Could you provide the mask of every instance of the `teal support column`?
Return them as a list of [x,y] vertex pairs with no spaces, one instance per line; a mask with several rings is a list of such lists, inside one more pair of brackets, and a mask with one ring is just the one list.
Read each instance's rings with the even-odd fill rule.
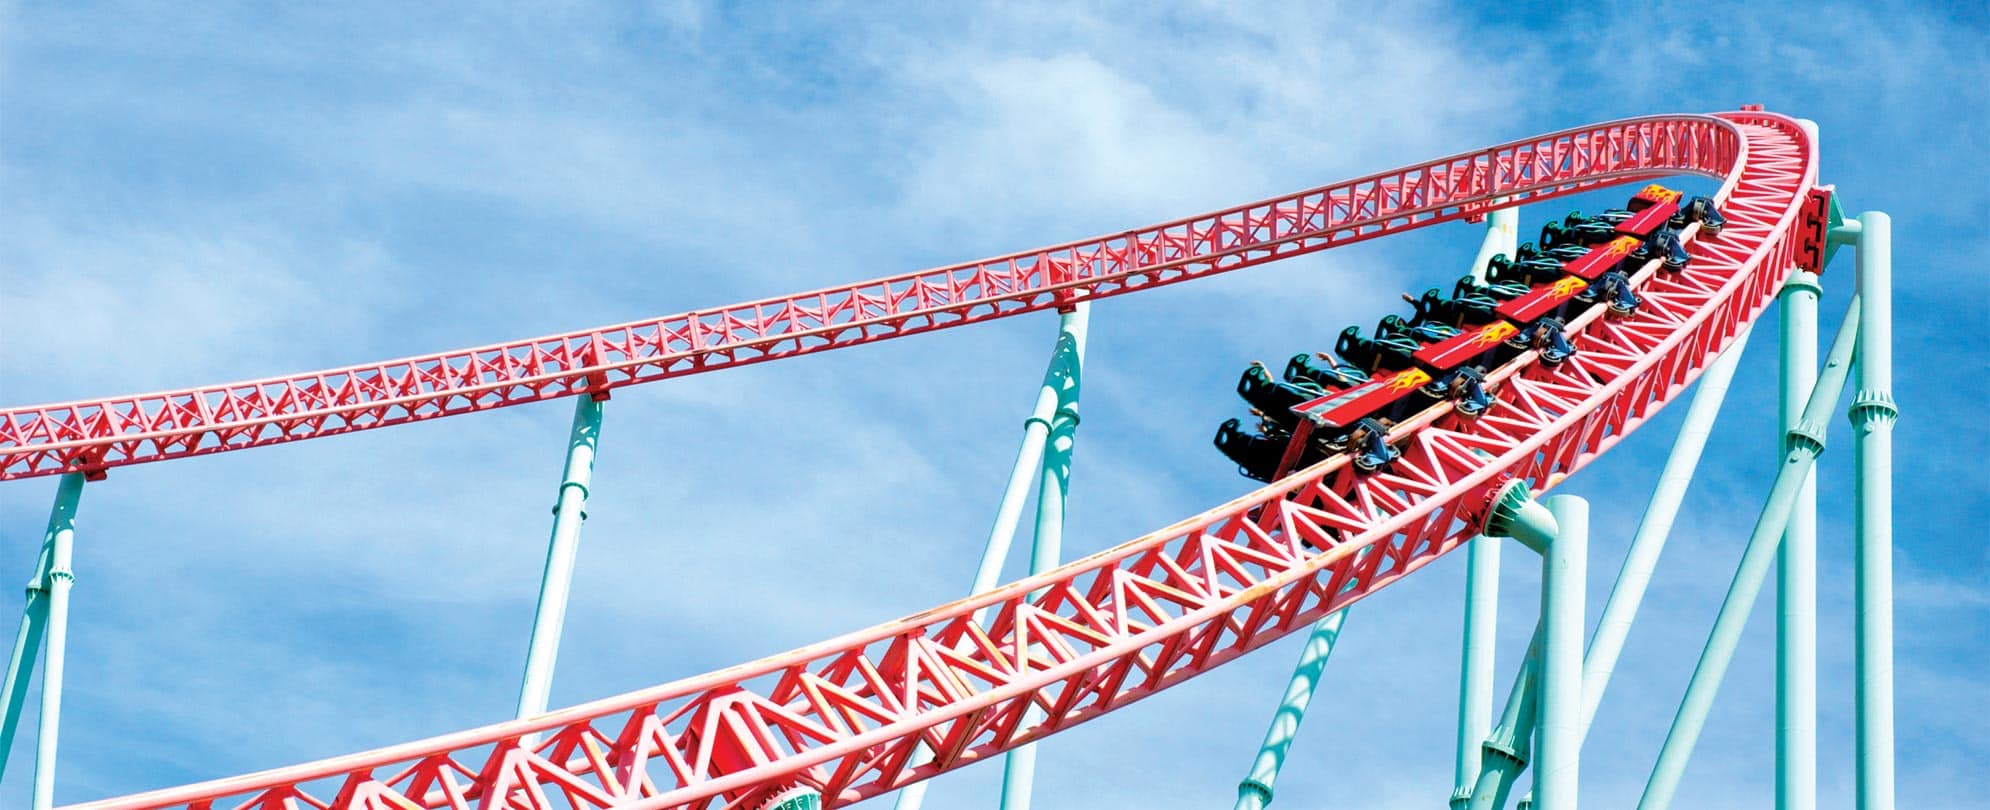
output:
[[[1461,657],[1460,691],[1454,769],[1454,792],[1449,806],[1458,810],[1466,803],[1480,770],[1480,747],[1492,730],[1493,672],[1495,661],[1500,550],[1501,539],[1480,535],[1469,541],[1464,626]],[[1470,271],[1473,278],[1483,281],[1487,264],[1493,255],[1515,256],[1518,240],[1518,208],[1511,206],[1494,210],[1487,215],[1487,229]]]
[[1046,436],[1040,476],[1034,539],[1032,549],[1030,572],[1033,576],[1056,568],[1061,558],[1062,530],[1069,487],[1071,461],[1075,444],[1075,433],[1080,422],[1078,407],[1082,376],[1082,367],[1089,303],[1080,303],[1061,317],[1060,352],[1069,343],[1069,355],[1059,379],[1054,417]]
[[[1041,471],[1056,468],[1068,475],[1069,452],[1073,437],[1068,430],[1062,441],[1066,458],[1062,462],[1045,457],[1052,444],[1053,424],[1064,418],[1063,412],[1068,409],[1071,429],[1075,430],[1077,397],[1088,319],[1089,304],[1078,304],[1071,312],[1061,313],[1059,334],[1032,410],[1024,424],[1025,435],[998,506],[998,510],[969,590],[970,594],[984,592],[997,584],[1033,482]],[[983,620],[986,610],[976,613],[976,622]],[[1039,504],[1038,517],[1040,525],[1045,512]],[[1062,519],[1061,495],[1057,515]]]
[[[1580,735],[1585,740],[1672,527],[1749,338],[1745,331],[1702,375],[1648,505],[1640,521],[1583,660]],[[1522,797],[1519,807],[1526,808],[1532,804],[1532,794]],[[1533,732],[1531,727],[1520,730],[1523,735]]]
[[565,466],[554,511],[554,522],[532,630],[516,715],[520,718],[542,714],[546,709],[570,590],[581,526],[585,522],[592,467],[597,449],[602,416],[602,403],[587,394],[576,395]]
[[[1581,736],[1586,737],[1686,493],[1745,348],[1749,334],[1743,333],[1701,376],[1650,501],[1640,521],[1583,660],[1580,722]],[[1481,791],[1476,786],[1486,784],[1487,803],[1498,797],[1499,805],[1472,803],[1474,807],[1503,806],[1505,794],[1527,758],[1528,750],[1524,744],[1534,734],[1536,712],[1528,707],[1525,724],[1517,725],[1518,714],[1508,721],[1509,740],[1501,757],[1507,768],[1454,794],[1454,808]],[[1529,663],[1522,677],[1534,677]],[[1531,803],[1531,796],[1522,798],[1522,807]],[[1521,743],[1516,755],[1514,741]]]
[[4,700],[4,705],[0,705],[0,780],[4,779],[5,770],[22,707],[25,702],[27,690],[42,643],[45,627],[47,582],[50,563],[49,549],[45,541],[34,573],[26,587],[26,602],[4,679],[4,685],[0,685],[0,700]]
[[[1517,776],[1525,769],[1531,755],[1542,690],[1540,686],[1548,618],[1544,613],[1537,621],[1533,637],[1515,679],[1499,724],[1483,743],[1477,780],[1468,794],[1465,806],[1474,810],[1495,810],[1504,806]],[[1555,514],[1532,498],[1524,481],[1511,481],[1495,494],[1482,535],[1496,537],[1511,537],[1546,558],[1559,529]]]
[[1538,761],[1535,768],[1535,793],[1543,810],[1574,810],[1577,806],[1581,724],[1583,649],[1585,634],[1585,596],[1589,507],[1586,501],[1576,496],[1558,495],[1547,499],[1557,530],[1544,555],[1542,595],[1543,639],[1541,662]]
[[1849,416],[1855,428],[1856,485],[1855,594],[1857,807],[1861,810],[1890,810],[1894,807],[1892,534],[1891,435],[1899,414],[1891,395],[1891,218],[1883,212],[1867,212],[1858,217],[1857,286],[1866,313],[1859,337],[1859,384]]
[[42,646],[47,621],[50,580],[57,535],[65,531],[73,532],[73,520],[84,482],[83,474],[73,473],[60,477],[55,500],[40,549],[36,569],[26,587],[26,604],[0,693],[5,706],[0,706],[0,775],[3,776],[37,656]]
[[[1038,495],[1036,529],[1029,572],[1034,575],[1056,568],[1061,555],[1061,540],[1075,432],[1079,423],[1078,407],[1089,303],[1079,303],[1061,315],[1060,353],[1067,342],[1071,344],[1070,361],[1060,381],[1054,420],[1047,435]],[[1014,748],[1006,755],[1000,810],[1026,810],[1030,807],[1036,751],[1033,742]],[[1033,706],[1029,710],[1033,716],[1039,711]]]
[[[44,552],[47,558],[45,653],[39,711],[36,751],[31,794],[31,810],[48,810],[52,805],[66,649],[66,633],[69,591],[73,582],[72,551],[76,513],[84,480],[82,473],[68,473],[61,478],[44,541]],[[22,672],[19,679],[24,682],[28,673]]]
[[[1501,254],[1511,258],[1516,255],[1518,240],[1518,207],[1508,206],[1490,211],[1486,216],[1487,229],[1479,250],[1473,261],[1471,275],[1482,282],[1489,259],[1495,254]],[[1508,202],[1504,198],[1495,201],[1496,205]]]
[[[1069,391],[1071,427],[1075,430],[1078,387],[1090,305],[1083,303],[1060,315],[1059,334],[1030,416],[1024,421],[1025,432],[968,593],[980,593],[996,586],[1009,552],[1031,484],[1046,464],[1044,457],[1053,424]],[[894,804],[895,810],[919,810],[929,783],[921,781],[900,789]],[[1067,477],[1072,434],[1067,430],[1064,461],[1058,465]],[[922,748],[913,756],[911,767],[930,761],[931,753]],[[973,620],[978,623],[985,619],[986,609],[977,612]],[[1061,543],[1061,522],[1058,531]],[[1059,518],[1062,513],[1060,496]]]
[[1344,607],[1317,622],[1307,640],[1280,704],[1268,728],[1260,749],[1247,776],[1239,785],[1235,810],[1262,810],[1272,804],[1273,786],[1339,635],[1349,609]]
[[1727,594],[1639,804],[1640,810],[1664,810],[1668,808],[1739,640],[1748,615],[1774,559],[1801,486],[1824,445],[1827,415],[1833,410],[1846,380],[1860,327],[1860,298],[1854,297],[1797,427],[1790,431],[1788,449],[1768,499],[1759,516]]
[[1454,792],[1449,803],[1453,810],[1464,808],[1481,771],[1481,746],[1492,731],[1493,672],[1495,661],[1500,553],[1500,538],[1480,535],[1472,539],[1468,548],[1467,573],[1456,752],[1454,767]]
[[1537,723],[1539,704],[1538,674],[1544,631],[1543,623],[1537,621],[1536,628],[1513,683],[1499,723],[1483,743],[1479,776],[1468,797],[1467,807],[1471,810],[1498,810],[1504,807],[1519,774],[1525,770],[1533,751],[1533,730]]
[[[1776,802],[1778,810],[1813,810],[1816,806],[1816,490],[1814,469],[1802,482],[1782,543],[1777,570]],[[1787,433],[1799,423],[1805,403],[1816,380],[1817,358],[1816,309],[1821,288],[1816,274],[1800,269],[1780,293],[1781,348],[1779,381],[1780,401],[1777,460],[1787,452]],[[1817,142],[1818,126],[1806,118],[1797,123]]]
[[[1803,476],[1782,542],[1777,573],[1777,692],[1776,783],[1777,806],[1781,810],[1813,810],[1816,805],[1816,511],[1815,470]],[[1800,270],[1785,286],[1781,294],[1780,410],[1778,460],[1787,452],[1787,436],[1803,417],[1802,410],[1817,377],[1816,303],[1821,290],[1815,274]]]
[[1680,508],[1750,335],[1744,333],[1702,373],[1682,424],[1660,474],[1657,486],[1638,526],[1606,603],[1584,662],[1581,724],[1586,736],[1636,616],[1639,607]]

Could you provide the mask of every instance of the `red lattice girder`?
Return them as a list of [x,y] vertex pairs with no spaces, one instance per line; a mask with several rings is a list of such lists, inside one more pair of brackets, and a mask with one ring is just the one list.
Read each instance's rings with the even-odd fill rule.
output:
[[1546,135],[1169,223],[1016,254],[771,299],[535,339],[269,379],[133,396],[11,408],[0,413],[0,480],[81,470],[97,476],[110,467],[314,438],[590,392],[598,398],[620,386],[870,342],[1034,311],[1196,278],[1459,218],[1496,196],[1518,201],[1538,200],[1596,187],[1731,164],[1740,145],[1726,125],[1713,117],[1674,116],[1628,120]]
[[[1811,141],[1793,120],[1764,112],[1640,119],[1509,146],[1353,184],[1265,204],[1269,220],[1286,204],[1371,213],[1444,197],[1445,217],[1483,208],[1490,195],[1507,195],[1531,173],[1570,186],[1639,178],[1661,157],[1673,170],[1727,178],[1719,195],[1729,222],[1717,241],[1686,233],[1693,264],[1681,274],[1642,269],[1647,301],[1635,320],[1612,320],[1595,308],[1571,324],[1579,354],[1553,369],[1526,353],[1489,375],[1498,400],[1483,417],[1468,422],[1437,406],[1394,429],[1407,450],[1389,473],[1359,476],[1340,456],[1160,531],[1051,571],[915,616],[738,667],[513,722],[301,766],[85,805],[92,810],[162,807],[598,808],[752,807],[797,783],[819,790],[829,806],[845,805],[992,755],[1117,709],[1269,643],[1414,571],[1457,545],[1477,529],[1491,489],[1513,476],[1542,491],[1606,451],[1680,391],[1763,310],[1799,259],[1796,220],[1816,173]],[[1229,228],[1220,216],[1170,225],[1133,243],[1166,251],[1243,244],[1253,230]],[[1045,262],[974,268],[964,276],[987,288],[1024,289]],[[1080,296],[1166,274],[1139,271],[1065,288]],[[1386,226],[1348,226],[1356,239]]]

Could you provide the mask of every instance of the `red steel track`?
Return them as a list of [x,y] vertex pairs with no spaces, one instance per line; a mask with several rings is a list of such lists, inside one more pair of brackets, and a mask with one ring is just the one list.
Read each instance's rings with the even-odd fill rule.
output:
[[1656,175],[1710,159],[1725,140],[1713,119],[1637,119],[1497,147],[1148,228],[973,262],[799,294],[566,334],[298,375],[176,391],[9,409],[0,414],[0,480],[82,470],[97,475],[106,468],[318,437],[560,397],[582,390],[600,394],[619,386],[903,336],[1201,277],[1478,213],[1494,192],[1521,201]]
[[1791,118],[1747,111],[1631,119],[1552,134],[1123,234],[783,298],[509,344],[242,384],[7,410],[0,440],[0,478],[27,477],[220,452],[529,402],[906,335],[1157,286],[1476,214],[1500,197],[1518,202],[1674,174],[1725,178],[1718,197],[1729,222],[1718,240],[1689,237],[1690,271],[1638,276],[1645,303],[1635,319],[1600,318],[1600,307],[1571,324],[1579,354],[1553,369],[1525,354],[1493,373],[1499,402],[1475,422],[1436,408],[1394,429],[1409,447],[1389,472],[1358,476],[1340,456],[1167,528],[1049,572],[917,615],[744,665],[547,714],[321,762],[82,805],[95,810],[162,807],[339,808],[754,808],[797,782],[820,790],[828,806],[844,805],[974,762],[1101,715],[1238,657],[1385,586],[1455,547],[1477,529],[1490,491],[1514,476],[1543,491],[1608,449],[1676,395],[1756,317],[1816,243],[1803,218],[1816,181],[1815,144]]

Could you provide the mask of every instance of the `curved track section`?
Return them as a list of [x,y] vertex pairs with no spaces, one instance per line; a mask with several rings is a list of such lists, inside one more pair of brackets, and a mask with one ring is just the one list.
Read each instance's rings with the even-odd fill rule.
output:
[[1634,119],[1520,141],[1174,222],[1015,254],[760,301],[542,338],[255,381],[132,396],[15,408],[0,412],[0,480],[78,471],[98,476],[109,467],[214,453],[382,427],[589,392],[601,397],[614,387],[854,345],[1050,308],[1214,274],[1479,213],[1495,195],[1521,202],[1718,163],[1737,145],[1732,133],[1712,117]]
[[[1458,545],[1477,529],[1490,491],[1512,476],[1541,491],[1606,451],[1680,391],[1766,307],[1807,246],[1800,215],[1815,180],[1815,145],[1793,120],[1770,113],[1640,118],[1520,142],[1126,235],[770,302],[569,336],[267,383],[14,411],[8,425],[39,444],[10,444],[6,470],[17,477],[63,469],[101,448],[93,464],[129,463],[348,431],[874,340],[1181,280],[1474,213],[1495,197],[1530,198],[1672,173],[1726,178],[1718,196],[1729,222],[1718,240],[1689,239],[1690,271],[1639,278],[1646,304],[1634,320],[1583,317],[1570,325],[1580,354],[1552,369],[1524,354],[1496,372],[1498,404],[1473,423],[1435,409],[1395,429],[1410,445],[1390,472],[1357,476],[1341,456],[1152,534],[1047,573],[917,615],[753,663],[544,715],[336,759],[84,805],[95,810],[181,806],[193,808],[756,808],[779,791],[803,783],[840,806],[989,757],[1117,709],[1243,655],[1391,583]],[[139,435],[122,433],[126,410],[174,409]],[[257,404],[213,410],[210,397]]]

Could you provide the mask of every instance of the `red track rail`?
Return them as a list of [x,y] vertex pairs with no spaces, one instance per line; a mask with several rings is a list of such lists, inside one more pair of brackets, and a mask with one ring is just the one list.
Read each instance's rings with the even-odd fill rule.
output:
[[[1815,180],[1814,146],[1794,121],[1771,113],[1638,119],[1562,133],[1151,230],[1183,235],[1158,244],[1141,235],[1040,252],[1034,269],[1005,259],[1007,288],[976,275],[977,302],[948,286],[950,321],[932,314],[872,315],[865,320],[901,334],[1162,283],[1460,216],[1498,196],[1525,197],[1661,174],[1689,173],[1727,178],[1719,196],[1729,223],[1717,242],[1689,238],[1690,271],[1643,277],[1644,305],[1636,319],[1578,318],[1577,357],[1550,369],[1524,354],[1490,376],[1500,384],[1496,406],[1471,423],[1436,408],[1396,429],[1410,447],[1388,473],[1357,476],[1341,456],[1155,533],[1036,577],[898,621],[737,667],[544,715],[322,762],[85,805],[92,810],[163,807],[344,808],[752,807],[797,781],[820,790],[830,806],[846,804],[985,758],[1111,711],[1249,652],[1383,587],[1452,549],[1477,528],[1488,492],[1512,475],[1545,489],[1607,450],[1688,385],[1765,307],[1800,256],[1798,213]],[[673,358],[605,362],[493,386],[526,386],[528,400],[580,389],[597,368],[611,385],[831,346],[874,338],[851,320],[809,342],[800,332],[742,341],[728,326],[723,347],[703,347],[694,333]],[[1194,254],[1151,265],[1134,257],[1152,244]],[[617,328],[623,337],[668,331],[654,323]],[[451,412],[436,404],[432,413],[409,406],[404,420]],[[373,425],[351,419],[310,436]],[[69,408],[117,408],[130,398]],[[885,312],[895,299],[866,293]],[[912,766],[920,746],[935,756]],[[1234,231],[1226,218],[1258,224]]]
[[1209,275],[1478,213],[1494,195],[1519,200],[1551,197],[1604,183],[1658,176],[1717,156],[1722,126],[1712,118],[1674,117],[1629,120],[1521,141],[1221,211],[1117,234],[978,261],[771,299],[535,339],[269,379],[141,395],[12,408],[0,414],[0,481],[79,470],[98,478],[109,467],[221,452],[350,432],[555,398],[749,363],[821,351],[1018,314]]

